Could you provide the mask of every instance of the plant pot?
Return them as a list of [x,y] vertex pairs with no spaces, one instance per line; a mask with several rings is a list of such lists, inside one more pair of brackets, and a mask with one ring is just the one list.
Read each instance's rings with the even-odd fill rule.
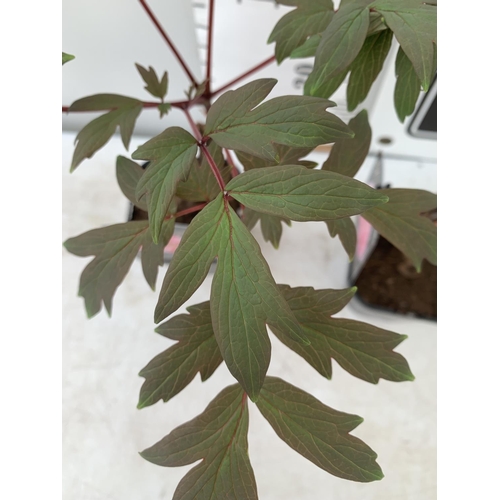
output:
[[[359,218],[357,227],[358,243],[354,260],[350,267],[348,277],[350,285],[358,288],[356,297],[366,306],[399,314],[423,318],[436,321],[437,317],[437,267],[424,260],[420,274],[405,255],[387,240],[381,236],[363,219]],[[437,211],[425,214],[437,223]]]

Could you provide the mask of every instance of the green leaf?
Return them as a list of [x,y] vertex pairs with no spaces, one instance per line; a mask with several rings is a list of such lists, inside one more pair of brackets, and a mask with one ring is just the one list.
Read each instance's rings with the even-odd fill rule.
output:
[[284,1],[276,0],[281,4],[297,6],[298,8],[286,14],[279,20],[268,39],[268,43],[276,42],[275,53],[278,64],[291,54],[293,50],[303,45],[307,38],[311,36],[322,32],[329,24],[333,16],[333,4],[331,0],[302,0]]
[[136,191],[136,196],[140,201],[145,195],[147,203],[153,241],[157,244],[162,224],[174,196],[179,182],[187,179],[189,172],[197,151],[197,141],[193,136],[180,127],[171,127],[141,146],[131,155],[135,159],[149,160],[150,164],[139,181]]
[[358,214],[372,207],[386,202],[388,198],[377,191],[362,183],[339,174],[323,170],[310,170],[302,166],[287,165],[255,170],[251,170],[235,177],[226,186],[227,192],[246,207],[263,213],[301,222],[327,220],[341,218]]
[[[151,244],[151,237],[147,221],[133,221],[88,231],[78,236],[67,240],[64,245],[67,250],[75,255],[84,257],[91,256],[96,256],[85,268],[80,278],[79,296],[84,298],[88,316],[92,317],[100,311],[103,303],[110,316],[112,308],[112,299],[118,287],[122,282],[130,268],[141,246]],[[162,228],[162,245],[169,237],[173,231],[174,218],[169,221],[165,222]],[[157,250],[163,256],[163,246],[159,245]],[[164,264],[162,258],[158,265]],[[151,272],[148,276],[151,280]]]
[[348,255],[351,262],[354,258],[356,247],[356,242],[357,238],[355,225],[350,218],[344,218],[342,219],[325,221],[330,235],[333,238],[338,235],[341,242]]
[[347,91],[348,111],[353,111],[359,104],[365,100],[373,83],[374,83],[382,68],[391,46],[392,38],[392,32],[389,30],[382,30],[366,39],[361,50],[351,66],[351,71]]
[[369,151],[372,134],[368,118],[368,114],[366,110],[362,110],[353,118],[349,122],[349,126],[355,134],[354,139],[349,139],[337,140],[333,146],[327,159],[321,169],[334,172],[350,177],[354,177],[363,163]]
[[[205,156],[202,153],[201,158],[195,158],[187,180],[178,184],[176,194],[179,197],[185,200],[196,202],[210,201],[214,199],[221,191],[220,187]],[[228,182],[231,177],[231,167],[226,163],[221,149],[214,141],[210,140],[207,147],[219,170],[224,181]]]
[[251,230],[260,219],[260,225],[264,240],[270,242],[276,250],[278,249],[280,240],[282,235],[282,222],[283,222],[290,226],[291,224],[290,220],[275,216],[259,213],[254,211],[249,208],[245,207],[243,217],[242,219],[246,227]]
[[245,152],[265,159],[279,161],[273,143],[302,148],[315,147],[320,144],[328,143],[340,138],[352,136],[351,130],[337,117],[325,110],[335,104],[324,99],[302,96],[283,96],[274,98],[256,107],[271,91],[278,81],[274,79],[259,79],[236,90],[226,92],[214,104],[208,112],[205,135],[212,137],[219,146]]
[[[155,244],[152,239],[151,234],[144,242],[141,251],[141,261],[143,273],[149,285],[153,291],[155,291],[158,272],[158,268],[164,264],[165,259],[164,252],[165,248],[172,237],[175,229],[175,218],[173,217],[168,220],[164,221],[161,228],[158,244]],[[176,210],[176,203],[172,202],[167,213],[173,215]]]
[[378,0],[375,5],[375,9],[384,17],[384,21],[393,32],[402,48],[412,63],[424,91],[428,90],[433,77],[433,68],[434,46],[437,42],[437,10],[435,5],[427,4],[422,0]]
[[405,118],[413,114],[421,89],[421,85],[417,75],[411,62],[400,46],[397,54],[396,63],[396,74],[397,78],[394,93],[394,102],[399,121],[404,122]]
[[322,38],[322,33],[317,33],[306,40],[303,44],[292,51],[290,55],[290,59],[314,57]]
[[361,417],[340,412],[328,407],[309,394],[278,378],[267,377],[257,404],[259,409],[281,439],[293,449],[319,467],[331,474],[342,478],[360,482],[369,482],[382,479],[383,473],[376,461],[377,454],[361,440],[348,434],[363,421]]
[[193,220],[186,231],[167,271],[155,312],[155,322],[161,321],[180,307],[194,292],[204,280],[213,261],[217,256],[218,260],[211,288],[211,314],[215,337],[229,370],[240,383],[253,401],[257,398],[270,362],[271,347],[265,324],[278,326],[297,341],[307,342],[295,318],[280,293],[256,241],[235,213],[222,193],[204,208]]
[[332,375],[331,358],[338,362],[340,366],[354,376],[376,385],[380,378],[397,382],[415,380],[407,362],[403,356],[392,350],[408,337],[358,321],[330,317],[342,309],[354,295],[356,288],[340,290],[315,290],[310,287],[291,288],[286,285],[279,285],[281,291],[297,319],[311,341],[310,345],[304,346],[292,342],[276,328],[271,329],[282,342],[301,356],[322,375],[329,379]]
[[76,56],[62,52],[62,65],[63,65],[68,62],[76,58],[74,57]]
[[371,2],[354,2],[346,4],[342,3],[340,8],[335,14],[331,22],[322,35],[321,41],[317,49],[313,70],[306,81],[303,92],[308,95],[328,98],[332,94],[327,82],[337,77],[347,70],[362,48],[369,26],[369,11],[365,5]]
[[389,197],[389,201],[383,206],[375,208],[363,213],[363,217],[383,236],[411,260],[417,271],[421,271],[421,264],[424,257],[432,264],[437,265],[437,228],[430,219],[419,214],[435,209],[437,205],[437,199],[436,195],[427,191],[412,189],[384,189],[379,191]]
[[146,379],[141,388],[138,409],[154,404],[161,399],[166,402],[184,389],[193,379],[199,371],[202,381],[207,380],[222,362],[222,357],[214,336],[211,320],[209,301],[186,308],[189,314],[181,314],[160,325],[155,331],[168,338],[179,341],[176,344],[154,358],[138,374]]
[[155,71],[150,65],[148,70],[140,65],[136,63],[136,67],[141,75],[141,76],[146,84],[145,90],[155,97],[157,97],[163,101],[163,100],[167,93],[168,89],[168,75],[165,71],[160,82],[157,75]]
[[164,117],[163,116],[168,114],[172,108],[171,104],[169,103],[163,103],[158,106],[158,110],[160,111],[160,118]]
[[74,171],[81,162],[86,158],[91,158],[95,152],[105,145],[115,132],[119,126],[124,147],[128,149],[136,120],[142,109],[143,105],[141,101],[123,96],[111,94],[101,94],[84,98],[76,101],[69,107],[69,111],[95,111],[107,109],[113,110],[93,120],[84,127],[76,136],[75,143],[77,143],[73,157],[70,171]]
[[144,169],[137,163],[123,156],[118,156],[116,163],[116,176],[120,189],[130,202],[142,210],[147,211],[147,204],[143,201],[138,200],[135,195],[138,182],[144,173]]
[[142,452],[141,456],[148,461],[161,466],[174,467],[187,465],[202,460],[183,477],[174,494],[173,500],[196,500],[234,499],[257,500],[257,488],[252,468],[249,460],[247,436],[249,419],[245,395],[238,385],[232,385],[223,390],[208,406],[202,414],[190,421],[178,427],[156,444]]
[[278,144],[274,144],[274,149],[276,153],[276,159],[272,160],[267,160],[242,152],[238,152],[237,155],[245,170],[249,170],[257,168],[262,168],[281,165],[301,165],[310,168],[315,168],[317,163],[299,159],[307,155],[315,148],[295,148]]

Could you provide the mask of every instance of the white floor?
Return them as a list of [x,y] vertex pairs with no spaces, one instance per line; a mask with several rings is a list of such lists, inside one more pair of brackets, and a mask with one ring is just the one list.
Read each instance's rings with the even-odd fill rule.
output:
[[[234,380],[223,365],[203,385],[197,377],[184,391],[166,404],[160,403],[142,410],[135,409],[142,380],[137,374],[150,359],[170,345],[170,341],[154,333],[153,312],[157,296],[147,286],[137,260],[115,296],[113,316],[110,320],[103,311],[91,320],[86,319],[83,302],[77,295],[79,275],[88,261],[70,254],[63,249],[63,488],[65,500],[142,500],[171,499],[177,483],[190,467],[162,468],[144,461],[137,453],[156,442],[178,425],[198,415],[216,394]],[[340,314],[404,334],[409,337],[398,349],[408,360],[416,378],[415,382],[370,384],[350,376],[334,363],[334,375],[331,381],[324,379],[299,357],[273,339],[273,357],[269,374],[279,376],[309,392],[333,408],[362,416],[366,420],[353,432],[377,451],[385,478],[377,483],[358,484],[331,476],[288,448],[275,434],[252,404],[250,410],[249,452],[261,500],[432,500],[436,498],[436,323],[371,311],[353,302]],[[127,204],[115,181],[115,157],[126,152],[116,137],[91,160],[84,161],[73,174],[68,174],[75,134],[66,132],[63,137],[63,240],[97,227],[125,221]],[[331,240],[323,223],[294,223],[290,229],[286,226],[279,253],[263,241],[259,229],[253,230],[277,282],[321,288],[340,288],[346,286],[347,259],[337,240]],[[209,299],[209,278],[186,305]],[[144,141],[136,138],[132,141],[131,150]],[[164,269],[160,272],[158,288],[164,275]]]

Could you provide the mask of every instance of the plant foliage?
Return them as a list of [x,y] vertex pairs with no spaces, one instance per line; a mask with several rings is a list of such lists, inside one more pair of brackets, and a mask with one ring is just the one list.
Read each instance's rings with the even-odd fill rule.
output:
[[[356,249],[356,229],[351,217],[361,216],[398,248],[420,269],[423,258],[436,265],[436,226],[422,214],[436,208],[436,195],[416,189],[374,189],[354,178],[370,150],[371,130],[366,110],[362,110],[346,124],[329,110],[336,105],[328,99],[349,75],[347,90],[348,109],[353,111],[365,100],[393,45],[398,42],[394,104],[400,121],[412,113],[421,90],[427,90],[436,72],[436,6],[419,0],[343,0],[336,11],[331,0],[276,0],[281,4],[295,8],[284,15],[269,36],[279,64],[287,58],[314,57],[314,67],[305,84],[305,95],[268,97],[278,81],[271,78],[258,79],[215,97],[207,70],[207,79],[197,83],[179,53],[175,53],[191,82],[186,101],[164,102],[169,88],[167,71],[159,78],[154,69],[136,65],[148,92],[159,101],[150,103],[117,94],[100,94],[78,99],[68,111],[104,111],[78,133],[71,171],[101,148],[119,127],[124,146],[128,148],[137,117],[145,107],[156,107],[162,116],[176,107],[187,115],[192,131],[171,126],[133,151],[132,159],[148,162],[143,166],[124,156],[117,157],[116,174],[119,187],[132,204],[148,213],[148,220],[128,222],[92,230],[64,242],[68,252],[93,259],[82,272],[79,290],[90,318],[104,308],[111,314],[113,296],[139,253],[146,280],[153,290],[177,218],[190,212],[194,215],[165,273],[154,314],[158,334],[176,342],[154,358],[139,372],[144,379],[137,406],[141,408],[172,399],[198,375],[205,382],[223,362],[238,383],[221,391],[200,415],[182,425],[140,455],[156,465],[175,467],[198,463],[182,478],[173,500],[229,498],[258,499],[256,482],[248,454],[249,401],[253,401],[279,437],[294,450],[330,474],[353,481],[370,482],[384,477],[373,449],[351,433],[363,419],[328,407],[311,395],[267,373],[272,353],[268,330],[328,380],[333,377],[332,359],[353,376],[375,385],[381,379],[397,382],[414,380],[406,358],[394,350],[407,336],[357,321],[335,317],[350,301],[357,289],[323,290],[277,284],[251,230],[259,222],[265,239],[278,249],[284,222],[324,221],[332,238],[338,235],[351,260]],[[173,316],[191,297],[214,268],[209,302],[187,306],[187,312]],[[322,168],[305,158],[317,146],[334,143]],[[206,107],[206,124],[194,124],[188,108],[200,104]],[[235,152],[244,170],[239,173],[231,152]],[[63,64],[74,57],[63,53]]]

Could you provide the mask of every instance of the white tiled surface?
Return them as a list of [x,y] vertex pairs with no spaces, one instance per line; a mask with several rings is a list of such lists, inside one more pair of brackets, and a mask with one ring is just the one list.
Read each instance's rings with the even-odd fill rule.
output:
[[[136,374],[154,356],[173,343],[154,333],[153,312],[157,295],[148,288],[137,261],[115,296],[113,317],[109,319],[103,312],[91,320],[86,319],[82,298],[77,297],[79,275],[88,261],[71,255],[63,249],[63,452],[64,456],[63,485],[64,500],[143,500],[170,499],[179,480],[191,466],[179,468],[161,468],[143,460],[137,452],[154,443],[180,424],[199,414],[219,391],[234,380],[223,365],[204,385],[197,378],[180,394],[166,404],[160,403],[139,411],[136,406],[142,379]],[[436,496],[436,323],[374,312],[354,303],[342,311],[344,316],[365,321],[410,336],[398,349],[408,359],[416,380],[411,383],[393,383],[385,381],[373,385],[352,377],[335,364],[332,382],[324,379],[296,355],[273,339],[273,357],[269,373],[281,377],[307,391],[335,409],[364,416],[365,422],[353,432],[376,450],[386,478],[376,483],[358,484],[333,477],[310,463],[279,440],[254,406],[250,405],[249,453],[255,473],[261,500],[434,500]],[[74,134],[63,134],[63,240],[96,227],[124,221],[128,206],[115,181],[115,157],[126,153],[116,137],[91,160],[84,161],[71,176],[69,172]],[[259,230],[254,231],[277,282],[326,288],[345,287],[347,260],[337,240],[331,240],[323,223],[295,223],[291,228],[285,227],[280,252],[263,242]],[[210,283],[208,278],[187,305],[208,300]],[[131,151],[144,140],[136,138],[132,140]],[[158,283],[165,273],[161,270]]]

